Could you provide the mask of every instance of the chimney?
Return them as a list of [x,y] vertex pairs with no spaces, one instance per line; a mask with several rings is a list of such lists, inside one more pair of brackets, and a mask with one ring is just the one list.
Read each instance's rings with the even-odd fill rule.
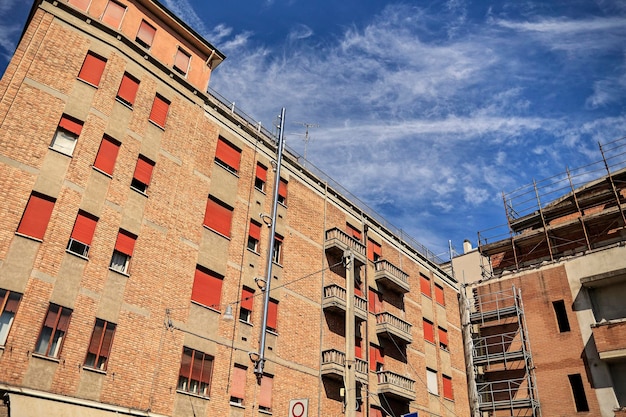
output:
[[467,239],[465,239],[463,243],[463,248],[464,254],[466,254],[471,251],[472,251],[472,246],[471,242]]

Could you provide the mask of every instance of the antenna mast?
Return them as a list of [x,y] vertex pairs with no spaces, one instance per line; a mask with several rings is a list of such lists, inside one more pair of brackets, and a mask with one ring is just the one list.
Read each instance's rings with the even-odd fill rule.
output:
[[309,128],[314,128],[319,127],[319,124],[310,123],[304,122],[294,122],[297,124],[305,127],[304,148],[304,153],[303,157],[306,162],[307,152],[307,146],[310,139],[309,134]]

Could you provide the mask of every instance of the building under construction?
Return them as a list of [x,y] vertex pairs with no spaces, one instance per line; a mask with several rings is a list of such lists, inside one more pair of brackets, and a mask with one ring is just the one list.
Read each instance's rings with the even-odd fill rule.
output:
[[508,225],[478,233],[478,249],[465,248],[465,254],[452,259],[457,278],[462,274],[466,284],[464,327],[468,358],[468,372],[473,375],[470,390],[475,416],[531,416],[588,415],[608,417],[626,414],[626,307],[623,301],[626,294],[626,233],[625,229],[626,177],[626,137],[600,146],[599,161],[529,185],[502,196]]

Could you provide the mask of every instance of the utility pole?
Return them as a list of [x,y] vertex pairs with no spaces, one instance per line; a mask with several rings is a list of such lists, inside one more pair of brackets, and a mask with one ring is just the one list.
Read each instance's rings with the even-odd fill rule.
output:
[[355,322],[354,289],[355,285],[354,278],[355,274],[354,265],[354,255],[352,251],[346,251],[343,258],[346,270],[346,306],[345,329],[345,362],[344,366],[345,398],[345,417],[355,417],[356,399],[356,372],[355,343]]

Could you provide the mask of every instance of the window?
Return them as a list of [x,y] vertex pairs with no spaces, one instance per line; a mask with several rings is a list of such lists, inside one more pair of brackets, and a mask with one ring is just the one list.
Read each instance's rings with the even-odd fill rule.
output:
[[258,162],[256,167],[255,184],[255,188],[259,190],[260,191],[265,192],[265,187],[267,179],[267,167],[259,163]]
[[131,188],[141,193],[145,193],[150,183],[151,178],[153,170],[155,163],[144,156],[143,155],[139,155],[136,165],[131,184]]
[[283,237],[277,234],[276,234],[274,238],[274,245],[272,257],[273,262],[279,265],[282,265],[282,252]]
[[383,311],[382,304],[382,294],[370,288],[368,294],[368,303],[369,311],[375,314]]
[[448,334],[447,330],[440,327],[438,327],[438,331],[439,345],[441,349],[448,350],[449,343],[448,340]]
[[260,252],[259,251],[259,246],[261,229],[261,225],[251,219],[249,229],[249,233],[247,245],[247,248],[251,250],[256,253]]
[[236,364],[233,369],[233,372],[231,378],[230,399],[230,403],[235,404],[242,405],[244,404],[245,392],[246,376],[247,368]]
[[197,265],[195,273],[191,299],[195,302],[208,307],[218,310],[220,310],[220,304],[222,288],[223,276]]
[[382,249],[380,244],[370,239],[368,239],[367,246],[367,256],[369,260],[375,262],[381,259],[382,255]]
[[80,9],[81,10],[85,11],[87,10],[91,0],[69,0],[69,4],[71,4]]
[[553,306],[557,320],[559,331],[561,333],[570,331],[570,326],[565,305],[564,300],[553,301]]
[[448,376],[444,375],[442,375],[443,394],[444,398],[452,400],[454,398],[453,393],[452,382],[452,378]]
[[233,215],[233,209],[222,202],[216,199],[212,196],[209,196],[206,207],[204,220],[203,224],[207,227],[227,237],[230,237],[232,219]]
[[424,332],[424,339],[432,343],[435,343],[434,334],[434,327],[433,323],[426,319],[423,320]]
[[287,205],[287,185],[288,185],[287,181],[281,178],[280,179],[279,183],[278,196],[278,202],[283,205]]
[[136,36],[136,42],[144,47],[149,49],[151,46],[157,29],[144,20],[142,20]]
[[191,55],[179,47],[176,54],[174,62],[174,69],[182,75],[186,75],[189,69]]
[[120,229],[117,238],[110,265],[110,269],[124,274],[128,273],[129,264],[133,253],[136,239],[136,236],[131,234],[130,233]]
[[69,156],[72,156],[78,138],[82,130],[83,124],[82,122],[70,117],[66,115],[63,115],[50,145],[50,148]]
[[420,273],[420,287],[421,293],[427,296],[428,297],[432,297],[432,295],[430,283],[430,279],[424,275]]
[[430,394],[438,395],[438,389],[437,372],[433,370],[427,368],[426,373],[427,371],[427,388]]
[[97,55],[92,52],[88,52],[86,56],[78,76],[79,79],[98,88],[107,60]]
[[584,389],[582,378],[580,374],[568,375],[570,384],[574,398],[576,410],[578,412],[585,412],[589,411],[589,407]]
[[12,325],[15,314],[19,306],[21,299],[21,294],[1,289],[0,290],[0,346],[5,346],[7,338]]
[[437,303],[443,306],[445,306],[445,302],[444,291],[443,287],[438,284],[435,284],[435,299]]
[[203,396],[209,396],[213,363],[213,357],[199,351],[187,347],[183,347],[183,351],[177,389],[186,392]]
[[17,233],[35,238],[41,240],[43,239],[55,202],[55,200],[49,197],[33,192],[28,201],[21,220],[18,226]]
[[254,292],[251,288],[243,287],[242,291],[242,295],[240,305],[240,310],[239,319],[244,322],[251,323],[254,297]]
[[277,332],[277,317],[278,305],[278,301],[271,299],[270,298],[268,306],[267,327],[268,331]]
[[379,346],[374,345],[370,345],[369,355],[369,366],[371,371],[379,372],[384,369],[384,354],[382,348]]
[[127,105],[131,107],[134,105],[135,100],[139,84],[139,81],[127,73],[125,73],[122,79],[117,95],[117,99]]
[[95,230],[98,219],[94,216],[82,211],[79,211],[68,244],[67,250],[72,253],[76,254],[83,257],[87,257]]
[[35,349],[35,353],[54,358],[58,358],[70,321],[72,310],[51,303],[48,310]]
[[149,118],[149,120],[153,122],[160,127],[164,128],[169,108],[170,102],[164,98],[159,95],[156,95],[154,100]]
[[97,154],[94,163],[94,167],[106,174],[112,176],[117,156],[119,152],[120,147],[121,143],[113,139],[105,136],[102,140]]
[[109,0],[101,19],[103,22],[117,29],[119,29],[121,22],[126,10],[125,6],[113,0]]
[[112,344],[114,334],[116,329],[116,325],[100,319],[96,319],[89,345],[87,354],[84,365],[87,367],[106,371],[108,360]]
[[219,137],[218,140],[215,157],[215,162],[222,167],[235,174],[237,174],[239,170],[240,161],[241,157],[241,151],[228,142],[223,139],[224,138]]
[[362,344],[362,338],[358,336],[355,336],[355,357],[361,359],[363,359]]
[[264,374],[261,379],[260,389],[259,404],[259,410],[267,411],[271,411],[272,396],[273,376],[268,375]]
[[362,237],[361,231],[357,228],[348,223],[346,223],[346,231],[349,236],[358,241],[361,241],[361,237]]

